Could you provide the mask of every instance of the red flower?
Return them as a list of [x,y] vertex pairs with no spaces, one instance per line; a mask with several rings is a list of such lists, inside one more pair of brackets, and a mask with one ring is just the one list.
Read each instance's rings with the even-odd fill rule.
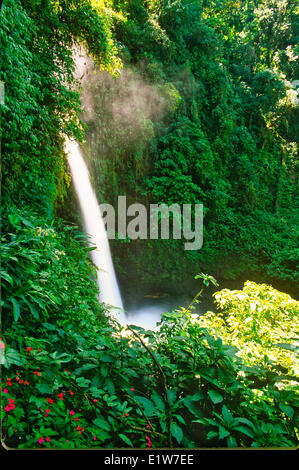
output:
[[47,409],[45,412],[45,417],[47,417],[50,411],[50,409]]
[[13,409],[15,409],[14,400],[10,398],[9,399],[9,406],[8,404],[5,408],[5,410],[8,412],[12,410]]
[[145,436],[145,437],[147,441],[147,447],[152,447],[152,443],[149,437],[147,436]]
[[53,400],[51,398],[47,398],[46,400],[49,404],[53,404]]
[[32,351],[34,349],[31,347],[27,347],[26,350],[28,351]]
[[61,393],[57,395],[61,401],[62,400],[63,400],[64,393]]

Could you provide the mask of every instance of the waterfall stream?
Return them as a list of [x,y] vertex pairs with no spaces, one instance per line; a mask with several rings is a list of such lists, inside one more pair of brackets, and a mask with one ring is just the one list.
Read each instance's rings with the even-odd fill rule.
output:
[[96,246],[96,249],[91,251],[91,257],[93,262],[97,268],[97,281],[100,293],[99,300],[107,305],[112,307],[111,310],[121,323],[125,323],[125,314],[122,299],[114,269],[109,243],[99,204],[95,193],[92,187],[88,170],[82,155],[78,144],[74,141],[68,141],[66,144],[66,149],[73,182],[79,202],[85,230],[89,237],[89,242],[91,246]]

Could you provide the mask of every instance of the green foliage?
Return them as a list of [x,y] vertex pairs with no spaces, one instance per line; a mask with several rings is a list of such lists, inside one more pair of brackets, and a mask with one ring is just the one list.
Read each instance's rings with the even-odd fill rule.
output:
[[[237,447],[244,446],[267,447],[296,445],[298,441],[298,422],[295,417],[298,401],[297,393],[298,369],[298,362],[295,357],[295,347],[290,342],[290,337],[293,341],[298,328],[284,312],[298,313],[298,302],[266,286],[247,283],[243,292],[224,290],[216,294],[217,303],[223,306],[224,317],[209,312],[202,316],[195,315],[190,308],[163,315],[158,341],[158,350],[171,358],[172,370],[170,374],[183,394],[193,391],[196,404],[189,408],[190,420],[201,427],[192,430],[202,445]],[[244,318],[248,318],[248,307],[256,302],[256,308],[254,313],[261,330],[259,338],[255,337],[256,329],[244,326]],[[274,351],[280,347],[290,348],[289,355]],[[277,344],[277,337],[288,337],[288,344]],[[231,327],[232,321],[240,321],[239,328]],[[183,400],[189,406],[191,397],[187,395]],[[265,339],[265,330],[271,338]],[[186,421],[186,412],[183,413]],[[242,312],[247,311],[247,316]]]
[[[286,278],[295,291],[298,284],[297,249],[298,205],[297,108],[291,83],[297,75],[296,54],[297,8],[294,0],[277,2],[268,0],[262,2],[222,0],[211,2],[190,1],[172,2],[112,2],[122,13],[122,18],[115,21],[114,37],[124,62],[124,80],[107,83],[101,74],[89,85],[85,82],[85,94],[92,93],[94,114],[88,116],[89,129],[85,148],[101,199],[114,203],[116,192],[143,203],[204,203],[204,245],[198,253],[187,253],[175,243],[159,245],[140,240],[136,252],[142,251],[146,261],[138,267],[138,279],[157,279],[156,260],[163,266],[160,276],[171,280],[174,272],[190,281],[190,272],[206,269],[220,279],[241,279],[250,277],[280,284]],[[114,246],[114,254],[120,261],[119,269],[127,273],[136,268],[136,255],[132,245]],[[159,92],[165,101],[162,113],[150,113],[148,109]],[[145,107],[142,100],[144,86],[149,92]],[[133,83],[138,84],[138,93],[131,93],[133,76]],[[147,118],[140,121],[140,113]]]
[[[242,291],[232,291],[225,289],[214,294],[216,304],[222,313],[208,313],[198,320],[200,324],[221,337],[227,343],[238,347],[240,351],[239,355],[252,365],[261,364],[275,372],[279,370],[289,374],[289,380],[296,379],[298,372],[298,362],[297,355],[298,347],[296,343],[299,339],[297,335],[299,326],[298,321],[299,306],[297,301],[293,300],[289,295],[279,292],[267,285],[260,285],[247,281]],[[287,375],[284,380],[288,380]]]
[[[191,313],[205,286],[218,284],[212,275],[198,274],[202,288],[187,308],[163,314],[157,333],[130,326],[122,328],[99,301],[94,268],[88,257],[87,239],[77,228],[51,216],[59,208],[66,218],[68,206],[62,206],[69,180],[63,147],[66,136],[83,140],[81,106],[74,76],[73,45],[83,44],[103,72],[89,83],[95,99],[85,148],[96,182],[110,181],[101,191],[102,199],[113,200],[120,188],[133,200],[138,195],[146,202],[204,203],[206,236],[202,252],[185,255],[179,240],[135,245],[141,255],[136,276],[182,283],[187,271],[201,272],[203,264],[229,278],[252,272],[289,281],[297,281],[296,264],[298,258],[296,205],[298,198],[295,133],[296,110],[288,81],[296,78],[295,51],[295,2],[269,0],[244,2],[235,0],[166,2],[74,0],[5,0],[1,14],[0,43],[3,60],[0,77],[5,82],[5,103],[1,108],[3,207],[1,222],[1,269],[2,299],[0,354],[1,374],[1,438],[11,448],[43,448],[184,447],[288,447],[298,445],[298,361],[297,356],[298,302],[268,286],[247,282],[242,291],[222,290],[214,295],[220,311],[199,316]],[[123,243],[124,260],[137,261],[130,243]],[[127,66],[121,74],[117,50]],[[107,70],[119,78],[109,79]],[[93,158],[101,151],[101,160]]]
[[49,321],[53,315],[62,319],[69,315],[75,321],[82,317],[86,311],[91,310],[99,314],[102,310],[97,301],[97,286],[91,278],[93,269],[87,258],[88,249],[81,245],[86,240],[86,236],[77,232],[75,228],[62,225],[61,221],[49,224],[32,212],[22,212],[14,208],[11,212],[3,214],[2,221],[2,228],[5,233],[2,237],[1,243],[2,249],[2,268],[1,272],[2,284],[2,323],[4,330],[10,326],[12,319],[17,323],[20,319],[28,333],[34,331],[34,321],[41,322]]
[[[250,355],[243,352],[247,330],[230,338],[225,329],[220,327],[216,314],[208,313],[202,317],[193,314],[191,307],[163,314],[159,330],[155,333],[138,327],[121,328],[115,321],[95,316],[90,309],[75,321],[70,313],[62,317],[54,310],[49,320],[30,318],[33,331],[29,332],[23,317],[10,322],[1,344],[3,371],[2,403],[3,442],[12,447],[29,448],[140,447],[207,447],[211,446],[246,447],[290,447],[298,444],[298,398],[296,394],[296,375],[281,366],[281,355],[267,359],[270,348],[255,339],[250,341]],[[240,300],[241,293],[224,290],[215,295],[225,308],[228,322],[235,312],[234,301],[245,310],[259,298],[259,308],[256,313],[262,325],[271,304],[271,315],[276,323],[273,341],[277,343],[280,332],[286,327],[284,311],[287,305],[289,313],[298,308],[298,303],[287,296],[265,287],[249,283]],[[295,335],[296,326],[290,321],[287,326],[288,336]],[[200,274],[202,282],[215,281],[209,276]],[[13,317],[11,310],[7,315]]]
[[106,12],[99,16],[88,0],[72,1],[37,1],[25,0],[24,2],[5,0],[1,12],[0,46],[2,51],[2,63],[0,77],[5,86],[5,104],[1,107],[2,115],[1,125],[3,200],[12,199],[20,206],[27,204],[43,210],[47,214],[52,214],[54,202],[61,203],[66,191],[66,187],[69,182],[63,148],[65,136],[82,138],[82,124],[79,117],[81,109],[79,95],[75,90],[73,53],[72,49],[76,41],[84,44],[88,43],[88,51],[106,68],[112,69],[117,63]]

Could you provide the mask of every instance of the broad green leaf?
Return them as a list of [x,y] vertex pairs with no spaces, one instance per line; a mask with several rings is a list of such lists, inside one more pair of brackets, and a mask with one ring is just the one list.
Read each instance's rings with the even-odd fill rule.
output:
[[153,401],[156,406],[158,410],[163,411],[165,410],[165,406],[164,402],[160,396],[155,392],[151,395],[151,400]]
[[13,278],[6,272],[2,270],[1,273],[1,278],[5,279],[8,283],[9,282],[10,285],[13,286]]
[[227,440],[227,446],[230,448],[234,448],[238,447],[237,441],[236,440],[233,436],[229,436]]
[[171,389],[169,390],[168,391],[168,396],[170,404],[174,404],[174,403],[176,399],[176,394],[175,390]]
[[284,403],[279,403],[279,408],[291,419],[293,418],[294,414],[294,410],[291,406],[283,404]]
[[214,431],[209,431],[207,435],[207,439],[209,440],[214,438],[218,436],[218,432]]
[[10,299],[13,305],[13,310],[14,320],[17,322],[20,316],[20,306],[16,299],[12,298]]
[[244,426],[239,426],[241,425],[234,427],[234,430],[236,430],[252,438],[254,438],[254,434],[252,430]]
[[184,419],[181,415],[174,414],[174,418],[175,416],[179,422],[180,421],[181,423],[185,425],[186,423]]
[[52,389],[48,384],[44,383],[45,384],[40,384],[36,385],[36,387],[42,395],[43,394],[50,394],[54,391]]
[[229,425],[233,423],[234,419],[230,412],[226,406],[227,405],[223,405],[222,408],[222,415],[224,419],[225,422]]
[[183,432],[181,428],[175,423],[173,423],[171,427],[171,432],[172,436],[176,439],[179,444],[180,444],[183,438]]
[[0,364],[4,364],[4,367],[8,368],[13,364],[20,366],[24,366],[24,362],[22,357],[19,353],[19,352],[12,348],[8,347],[3,354],[1,349],[0,359],[1,358]]
[[94,368],[98,368],[98,365],[96,364],[86,364],[74,370],[74,375],[81,375],[82,373],[83,372],[94,369]]
[[110,431],[111,430],[111,426],[110,425],[103,417],[98,415],[96,419],[93,422],[96,426],[106,431]]
[[133,447],[133,445],[131,441],[128,437],[123,434],[119,434],[118,436],[127,444],[131,447]]
[[76,381],[80,387],[84,388],[88,388],[88,387],[91,382],[90,380],[83,377],[80,377],[76,378]]
[[221,403],[223,401],[223,397],[220,393],[215,390],[209,390],[208,393],[211,399],[214,404]]
[[115,390],[114,384],[113,384],[112,380],[108,378],[108,379],[105,380],[104,389],[108,391],[111,395],[114,394]]
[[224,439],[224,438],[229,436],[230,434],[230,432],[221,425],[219,425],[219,439]]
[[134,396],[135,400],[144,408],[144,413],[148,416],[155,414],[155,406],[152,401],[146,398],[147,397],[138,396]]

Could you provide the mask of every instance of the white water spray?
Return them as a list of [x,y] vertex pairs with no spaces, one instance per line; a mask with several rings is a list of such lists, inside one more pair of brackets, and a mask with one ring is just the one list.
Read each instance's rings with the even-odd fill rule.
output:
[[97,281],[100,293],[99,300],[107,305],[112,307],[112,311],[121,323],[125,323],[125,317],[122,299],[116,277],[114,268],[108,239],[100,208],[94,191],[91,184],[88,170],[77,142],[71,141],[66,142],[66,151],[68,155],[68,160],[71,172],[72,178],[79,201],[85,229],[90,238],[90,242],[91,246],[96,246],[96,249],[91,251],[91,257],[93,262],[97,268]]

